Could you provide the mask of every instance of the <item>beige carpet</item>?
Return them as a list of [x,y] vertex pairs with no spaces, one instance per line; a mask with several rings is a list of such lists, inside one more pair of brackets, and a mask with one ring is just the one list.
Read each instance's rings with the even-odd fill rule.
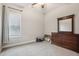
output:
[[6,49],[1,53],[0,54],[2,56],[75,56],[79,55],[75,52],[61,47],[48,43],[50,42],[43,41],[45,42],[31,43],[33,44],[23,45],[19,46]]

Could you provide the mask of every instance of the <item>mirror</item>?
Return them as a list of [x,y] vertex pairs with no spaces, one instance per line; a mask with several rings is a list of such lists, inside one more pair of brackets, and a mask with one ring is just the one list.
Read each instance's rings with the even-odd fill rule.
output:
[[73,25],[73,23],[74,15],[68,15],[70,16],[66,16],[58,18],[58,32],[72,32],[73,34],[73,28],[74,30]]

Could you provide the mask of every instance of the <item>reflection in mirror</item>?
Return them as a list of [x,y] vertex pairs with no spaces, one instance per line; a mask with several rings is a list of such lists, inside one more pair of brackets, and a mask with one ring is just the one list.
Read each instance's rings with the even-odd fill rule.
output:
[[72,31],[72,22],[71,18],[69,19],[59,21],[59,31]]

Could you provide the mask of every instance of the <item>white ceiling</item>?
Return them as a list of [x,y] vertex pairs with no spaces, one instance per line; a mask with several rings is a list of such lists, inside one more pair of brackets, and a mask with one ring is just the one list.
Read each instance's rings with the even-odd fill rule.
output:
[[[72,3],[46,3],[46,7],[47,9],[54,8],[52,9],[57,8],[64,5],[70,5]],[[20,7],[21,7],[30,6],[28,5],[32,6],[32,3],[14,3],[12,4]]]
[[71,5],[67,3],[49,3],[47,4],[45,9],[48,11],[50,11],[52,9],[53,10],[57,8],[61,7],[65,5]]
[[[73,3],[46,3],[44,11],[47,12],[51,10],[53,10],[62,6],[67,5],[71,5]],[[30,7],[28,6],[32,7],[32,3],[14,3],[11,5],[15,5],[21,8],[28,7]]]

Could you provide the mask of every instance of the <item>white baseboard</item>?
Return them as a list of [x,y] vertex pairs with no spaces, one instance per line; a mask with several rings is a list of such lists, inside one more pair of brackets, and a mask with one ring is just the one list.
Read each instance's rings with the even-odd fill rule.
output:
[[26,44],[30,44],[35,42],[35,40],[31,40],[33,41],[24,42],[16,43],[4,45],[2,48],[7,48],[11,47],[18,46]]

